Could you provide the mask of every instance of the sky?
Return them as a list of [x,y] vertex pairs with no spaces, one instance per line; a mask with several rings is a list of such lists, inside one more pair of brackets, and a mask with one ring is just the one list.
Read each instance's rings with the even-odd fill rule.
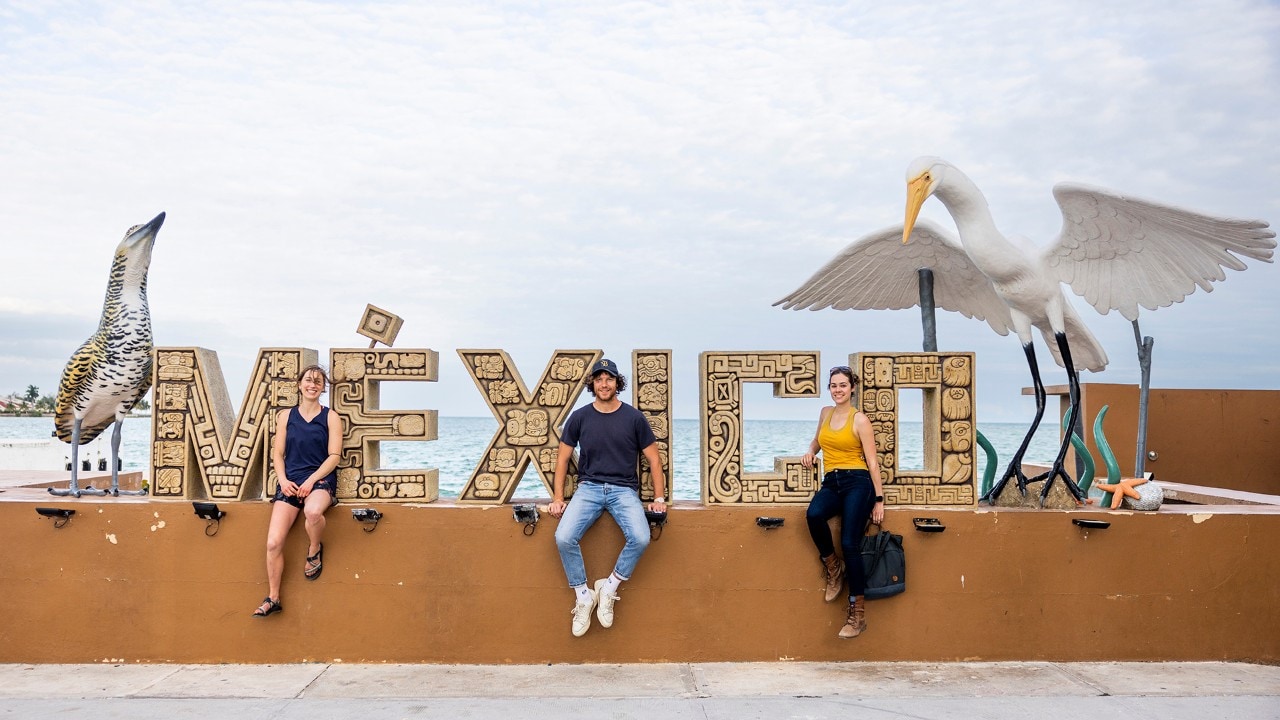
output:
[[[786,311],[772,306],[852,240],[903,219],[906,166],[918,155],[940,155],[961,168],[983,189],[1000,230],[1048,244],[1062,223],[1050,189],[1060,181],[1082,182],[1222,216],[1280,221],[1280,4],[1253,0],[1129,2],[630,2],[76,2],[0,0],[0,260],[0,392],[54,389],[68,356],[96,327],[112,253],[126,229],[166,211],[150,267],[149,296],[157,344],[215,349],[237,405],[259,346],[365,347],[355,329],[367,302],[405,318],[395,347],[438,350],[440,382],[383,389],[384,407],[433,407],[443,416],[489,414],[455,352],[461,348],[505,348],[532,385],[556,348],[601,348],[628,370],[632,349],[672,348],[676,417],[697,417],[697,354],[709,350],[819,350],[824,369],[859,351],[916,351],[922,346],[918,311]],[[1140,317],[1142,332],[1155,338],[1153,387],[1280,389],[1280,275],[1274,264],[1254,262],[1205,293]],[[1030,418],[1029,375],[1017,340],[954,313],[939,313],[939,347],[977,352],[978,421],[1017,422]],[[1077,308],[1109,353],[1112,365],[1084,382],[1137,383],[1134,328],[1116,312],[1103,316],[1073,296]],[[822,400],[774,400],[766,386],[747,387],[748,417],[815,419]],[[955,227],[936,198],[921,213],[947,229]],[[1046,384],[1066,382],[1040,345]]]

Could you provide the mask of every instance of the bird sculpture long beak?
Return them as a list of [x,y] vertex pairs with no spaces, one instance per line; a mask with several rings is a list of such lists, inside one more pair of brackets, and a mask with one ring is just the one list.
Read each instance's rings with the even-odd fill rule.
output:
[[121,242],[120,248],[129,248],[136,247],[143,243],[149,243],[153,241],[164,222],[166,214],[162,212],[146,224],[131,227]]
[[930,191],[930,182],[927,174],[921,174],[908,183],[907,201],[903,232],[903,244],[907,244],[921,208]]
[[166,216],[166,212],[162,212],[139,229],[153,233],[157,232],[163,224]]

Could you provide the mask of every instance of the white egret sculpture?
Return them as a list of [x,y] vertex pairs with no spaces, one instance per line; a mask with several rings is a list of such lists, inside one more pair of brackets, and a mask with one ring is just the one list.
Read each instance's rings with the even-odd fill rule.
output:
[[[917,270],[929,267],[936,277],[935,293],[937,306],[986,321],[1000,335],[1014,329],[1022,343],[1034,383],[1037,409],[1033,423],[1001,478],[984,499],[995,499],[1012,477],[1025,497],[1027,483],[1046,479],[1040,498],[1042,504],[1057,477],[1078,501],[1082,492],[1062,467],[1071,435],[1066,433],[1050,471],[1029,481],[1021,471],[1023,455],[1044,413],[1045,391],[1038,371],[1030,328],[1039,328],[1051,352],[1068,373],[1070,400],[1068,427],[1074,426],[1079,410],[1079,388],[1076,367],[1098,372],[1108,364],[1106,354],[1073,310],[1060,288],[1064,281],[1104,315],[1113,308],[1135,323],[1139,305],[1153,310],[1180,301],[1199,287],[1211,292],[1213,282],[1226,278],[1222,268],[1245,269],[1241,256],[1269,262],[1276,244],[1266,222],[1217,218],[1077,184],[1059,184],[1053,189],[1063,214],[1063,227],[1055,241],[1041,250],[1022,237],[1006,237],[997,230],[983,195],[967,176],[939,157],[919,157],[909,165],[905,223],[857,239],[795,291],[775,304],[790,309],[901,309],[919,304]],[[916,222],[922,204],[935,195],[949,211],[959,232],[959,241],[928,221]]]

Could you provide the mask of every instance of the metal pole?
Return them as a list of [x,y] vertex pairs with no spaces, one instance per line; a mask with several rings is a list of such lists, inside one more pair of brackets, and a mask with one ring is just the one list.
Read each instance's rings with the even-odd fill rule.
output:
[[1132,322],[1136,341],[1141,374],[1138,416],[1138,421],[1135,466],[1135,476],[1141,478],[1144,474],[1145,468],[1147,433],[1148,407],[1153,340],[1150,336],[1142,337],[1138,322],[1135,318]]
[[930,268],[918,268],[921,317],[923,332],[923,352],[937,352],[936,325],[933,286],[933,274]]

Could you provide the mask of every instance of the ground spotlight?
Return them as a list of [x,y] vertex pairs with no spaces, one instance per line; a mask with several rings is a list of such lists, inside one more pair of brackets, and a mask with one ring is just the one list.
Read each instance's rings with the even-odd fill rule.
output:
[[645,511],[646,518],[651,529],[651,540],[656,540],[660,538],[662,531],[668,520],[668,514],[666,511],[658,512],[650,510]]
[[936,518],[926,518],[918,517],[913,519],[914,526],[917,531],[929,533],[939,533],[945,531],[946,526]]
[[194,501],[192,504],[196,516],[207,521],[208,521],[205,529],[205,534],[211,537],[217,534],[220,524],[220,520],[226,515],[225,511],[220,510],[216,503],[208,502]]
[[44,517],[48,517],[54,519],[54,528],[60,528],[67,524],[72,515],[74,515],[76,511],[72,509],[44,507],[37,507],[35,512]]
[[513,506],[513,517],[515,521],[524,524],[524,529],[523,531],[526,536],[531,536],[534,532],[540,516],[536,505],[532,504],[518,504]]
[[1090,529],[1105,529],[1110,527],[1110,522],[1104,520],[1085,518],[1075,518],[1071,521],[1076,525],[1087,530]]
[[380,520],[384,515],[380,512],[371,508],[355,508],[351,510],[353,519],[362,523],[365,532],[373,532],[376,528]]

